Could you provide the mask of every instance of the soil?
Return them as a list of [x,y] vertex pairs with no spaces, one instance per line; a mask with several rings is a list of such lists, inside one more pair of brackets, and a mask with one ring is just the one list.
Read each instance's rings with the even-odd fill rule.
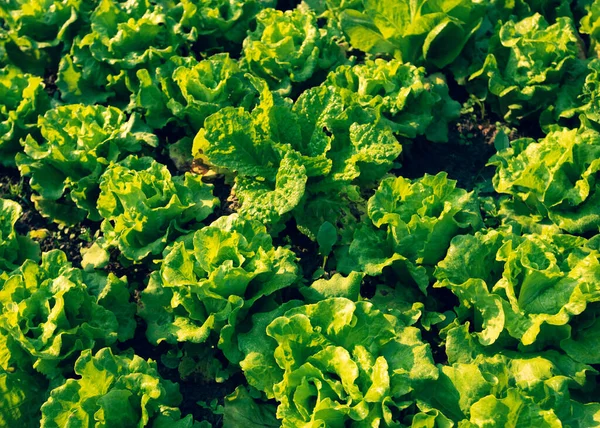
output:
[[277,3],[277,9],[284,11],[288,10],[292,10],[296,8],[301,2],[296,0],[279,0]]
[[217,197],[220,201],[219,206],[215,209],[211,215],[204,220],[203,224],[209,224],[216,220],[222,216],[226,216],[237,212],[239,205],[237,198],[233,192],[230,184],[228,184],[223,176],[215,176],[210,179],[210,182],[213,186],[213,195]]
[[494,170],[485,166],[489,159],[496,151],[494,144],[494,139],[498,131],[495,125],[487,121],[478,124],[473,117],[463,116],[456,126],[449,132],[449,143],[432,143],[420,138],[415,140],[408,148],[402,160],[402,167],[391,173],[412,179],[422,177],[425,173],[433,175],[441,171],[446,171],[449,178],[456,180],[458,186],[468,190],[473,190],[478,184],[492,178]]
[[139,297],[139,293],[147,284],[150,274],[153,269],[148,263],[145,263],[126,265],[121,261],[119,259],[119,253],[118,249],[114,248],[110,250],[110,261],[104,269],[108,272],[113,274],[118,277],[126,276],[130,288],[134,289],[134,297],[137,303]]
[[56,93],[58,89],[56,84],[57,78],[57,74],[53,72],[46,75],[45,75],[43,79],[44,83],[44,88],[47,93],[50,97],[53,97],[55,93]]

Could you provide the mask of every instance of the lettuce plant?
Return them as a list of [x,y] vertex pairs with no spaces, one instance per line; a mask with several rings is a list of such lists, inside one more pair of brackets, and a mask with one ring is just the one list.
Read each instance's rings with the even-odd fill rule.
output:
[[448,178],[444,171],[433,176],[426,173],[422,179],[410,180],[401,177],[384,179],[369,202],[368,211],[369,217],[377,228],[386,228],[394,236],[398,252],[423,264],[434,265],[444,256],[451,239],[456,235],[469,230],[477,230],[482,224],[478,207],[473,193],[456,187],[456,181]]
[[18,68],[11,66],[6,66],[0,70],[0,164],[6,166],[15,166],[15,154],[22,150],[20,141],[29,134],[37,135],[37,122],[38,116],[43,115],[50,107],[50,99],[44,90],[44,85],[41,78],[28,74],[22,73]]
[[203,45],[220,44],[229,41],[237,44],[242,42],[255,19],[257,13],[266,8],[275,6],[276,0],[183,0],[179,1],[167,0],[161,0],[160,3],[164,5],[179,27],[179,31],[184,32],[189,40],[198,41]]
[[74,105],[55,107],[38,120],[42,136],[41,141],[37,141],[30,134],[24,141],[24,152],[17,155],[17,164],[22,175],[31,178],[30,183],[34,193],[32,197],[38,211],[55,222],[73,224],[87,217],[96,221],[101,219],[96,208],[96,201],[99,191],[98,182],[102,173],[110,163],[119,161],[130,153],[140,151],[143,145],[157,145],[157,137],[148,133],[146,127],[137,121],[136,116],[132,116],[128,119],[123,112],[113,107]]
[[600,255],[597,249],[598,244],[580,237],[559,234],[545,235],[520,235],[494,230],[490,230],[454,238],[446,258],[436,266],[435,276],[438,281],[433,287],[447,287],[459,298],[460,306],[457,310],[460,319],[471,320],[481,344],[487,345],[514,341],[538,350],[548,345],[559,346],[561,340],[569,336],[571,319],[580,315],[593,303],[600,301],[597,284],[600,279]]
[[100,345],[110,345],[119,340],[126,340],[132,337],[135,325],[133,318],[135,305],[129,302],[129,294],[126,281],[111,274],[107,276],[100,273],[86,273],[71,266],[63,252],[58,249],[43,254],[40,264],[28,260],[5,279],[0,294],[0,327],[31,359],[34,368],[50,378],[55,377],[65,368],[63,363],[76,356],[78,352]]
[[438,370],[434,365],[428,345],[421,341],[419,329],[404,326],[394,317],[383,313],[367,302],[356,303],[344,298],[331,298],[311,305],[287,305],[270,313],[254,316],[251,332],[240,336],[240,348],[245,357],[240,363],[249,384],[264,392],[268,398],[273,398],[278,402],[277,417],[282,420],[282,427],[315,426],[401,426],[400,412],[409,407],[421,391],[422,386],[438,377]]
[[[416,1],[403,0],[393,1],[363,0],[325,0],[330,18],[337,21],[339,26],[348,39],[352,47],[371,54],[393,56],[405,62],[431,65],[435,67],[442,68],[454,61],[460,54],[464,46],[480,25],[485,11],[484,3],[464,0]],[[309,4],[322,2],[308,1]]]
[[[49,382],[45,377],[33,369],[31,357],[6,330],[0,326],[0,424],[6,426],[18,424],[29,426],[39,425],[40,415],[40,408],[45,398]],[[0,274],[0,287],[6,278],[6,274]]]
[[166,166],[158,163],[152,158],[130,156],[121,162],[111,165],[100,178],[100,192],[97,203],[98,211],[104,220],[101,225],[102,237],[96,244],[105,248],[116,246],[125,257],[134,261],[139,261],[148,256],[160,254],[168,243],[180,235],[195,227],[211,213],[219,201],[212,194],[212,185],[204,184],[201,177],[187,173],[183,176],[172,177]]
[[175,426],[185,428],[191,428],[193,423],[191,414],[181,421],[178,406],[182,400],[178,385],[161,377],[153,360],[145,360],[130,352],[115,356],[110,348],[102,348],[95,355],[88,349],[83,351],[75,364],[75,372],[80,378],[67,380],[64,384],[52,390],[48,399],[42,406],[41,428],[56,428],[75,425],[82,426]]
[[[573,13],[571,6],[572,0],[493,0],[480,3],[486,8],[482,23],[464,47],[461,53],[448,68],[454,76],[455,80],[461,85],[467,84],[469,76],[481,69],[487,57],[489,48],[491,43],[497,44],[498,33],[501,26],[509,22],[516,22],[540,13],[549,24],[554,24],[559,16],[573,20]],[[480,92],[476,95],[480,98],[484,94]]]
[[281,247],[274,247],[264,227],[257,222],[244,220],[234,216],[223,217],[211,225],[196,232],[193,236],[193,248],[186,248],[185,242],[176,243],[166,254],[160,270],[152,275],[148,288],[142,292],[142,309],[139,314],[148,321],[147,337],[155,343],[165,340],[169,342],[188,341],[197,343],[206,341],[213,330],[217,333],[228,324],[234,326],[257,300],[291,284],[297,279],[297,268],[293,253]]
[[193,134],[203,127],[205,118],[226,106],[242,107],[249,110],[259,95],[243,74],[237,61],[225,53],[213,55],[199,62],[190,57],[183,58],[178,56],[170,58],[153,73],[145,69],[138,70],[137,75],[141,85],[129,108],[140,108],[145,112],[146,122],[155,129],[164,127],[169,121],[191,128]]
[[152,273],[148,286],[141,294],[141,306],[139,314],[147,323],[146,337],[153,343],[165,341],[169,343],[185,342],[200,343],[220,338],[220,347],[229,348],[238,329],[258,302],[272,299],[278,291],[291,285],[298,279],[298,269],[294,254],[286,248],[273,246],[271,238],[263,225],[256,221],[245,220],[234,214],[218,220],[194,233],[187,245],[185,240],[176,243],[166,252],[159,271]]
[[566,17],[557,18],[556,23],[549,25],[542,15],[536,14],[518,22],[508,21],[500,29],[498,34],[489,41],[488,55],[482,68],[471,75],[470,80],[487,84],[487,101],[491,104],[494,111],[504,117],[506,121],[514,123],[526,117],[535,115],[549,106],[555,104],[560,89],[574,79],[585,73],[585,64],[583,60],[582,44],[571,19]]
[[47,69],[55,67],[59,60],[62,51],[69,48],[73,37],[87,19],[91,8],[95,6],[96,0],[89,1],[77,0],[7,0],[0,3],[0,19],[4,22],[5,34],[5,40],[0,41],[4,45],[8,58],[24,70],[43,76]]
[[27,259],[39,260],[39,245],[34,242],[28,237],[18,234],[14,226],[22,214],[22,209],[20,205],[14,201],[0,198],[0,275],[4,270],[9,272],[18,267]]
[[600,198],[600,185],[596,178],[600,169],[600,133],[590,129],[571,130],[556,128],[544,138],[537,141],[526,138],[513,141],[510,147],[497,153],[488,163],[497,167],[493,180],[494,187],[498,193],[505,193],[526,204],[531,211],[548,218],[559,227],[570,233],[597,232],[600,228],[600,214],[597,209]]
[[338,269],[346,273],[359,269],[369,275],[381,275],[385,267],[392,267],[403,281],[413,281],[424,293],[429,283],[428,273],[446,254],[452,238],[457,235],[476,231],[483,226],[477,201],[473,193],[456,187],[456,181],[448,179],[446,172],[432,176],[427,174],[422,178],[413,181],[402,177],[384,179],[368,204],[368,215],[373,225],[363,225],[356,230],[346,257],[342,256]]
[[553,427],[571,426],[580,427],[596,425],[600,407],[592,392],[594,387],[593,377],[598,373],[591,367],[577,362],[554,350],[537,353],[525,353],[508,350],[486,352],[478,342],[474,334],[469,332],[469,323],[461,325],[451,325],[446,335],[446,349],[448,364],[439,366],[440,376],[428,385],[428,393],[421,396],[418,405],[424,411],[415,417],[414,421],[418,418],[433,422],[442,419],[447,423],[458,422],[458,426],[473,427],[487,426],[491,427],[520,426]]
[[600,77],[600,59],[595,58],[589,61],[587,65],[587,74],[583,75],[572,84],[566,85],[560,91],[555,105],[549,106],[547,110],[541,114],[540,122],[548,133],[554,123],[569,125],[567,120],[578,117],[581,125],[595,129],[600,131],[600,89],[598,85],[598,81]]
[[[193,149],[195,156],[210,165],[236,175],[234,190],[241,203],[240,213],[276,225],[284,215],[296,209],[298,213],[304,211],[307,205],[313,204],[309,212],[325,214],[326,218],[309,218],[299,215],[295,216],[304,232],[314,237],[324,220],[337,225],[342,212],[349,211],[346,203],[339,195],[358,193],[352,189],[358,184],[376,181],[388,171],[401,151],[401,146],[388,128],[377,122],[373,112],[363,109],[356,103],[347,105],[341,95],[325,86],[315,87],[304,92],[293,105],[268,90],[262,81],[254,80],[261,93],[261,103],[250,112],[227,107],[207,118],[204,127],[196,136]],[[329,205],[333,212],[328,211],[323,205]],[[333,199],[335,207],[329,204]]]
[[161,6],[147,0],[136,1],[100,0],[90,16],[91,27],[87,33],[80,34],[74,41],[70,52],[61,59],[57,83],[62,99],[67,102],[80,102],[91,104],[104,102],[111,98],[116,98],[123,101],[128,100],[130,91],[134,91],[138,85],[135,72],[141,69],[154,70],[165,59],[176,54],[184,41],[183,36],[176,31],[174,21]]
[[396,60],[386,61],[382,59],[366,60],[363,64],[352,66],[340,66],[329,74],[326,84],[338,91],[347,101],[356,103],[365,109],[373,109],[378,117],[397,134],[409,138],[414,138],[418,135],[424,135],[431,141],[447,142],[448,123],[459,117],[460,104],[449,97],[448,88],[442,75],[436,74],[427,77],[424,69]]
[[336,34],[331,27],[319,28],[316,16],[310,11],[305,11],[298,9],[284,12],[270,8],[262,11],[257,15],[257,27],[255,31],[250,33],[244,41],[242,62],[246,68],[256,76],[266,79],[271,89],[276,90],[283,95],[290,94],[292,82],[303,82],[308,80],[319,71],[326,71],[345,60],[343,49],[338,44]]
[[[34,370],[31,356],[27,351],[20,346],[19,342],[8,333],[9,332],[0,326],[0,371],[8,373],[15,373],[17,379],[22,373],[24,377],[31,377],[41,381],[45,378]],[[9,278],[9,274],[5,272],[0,275],[0,285],[3,286],[4,282]]]

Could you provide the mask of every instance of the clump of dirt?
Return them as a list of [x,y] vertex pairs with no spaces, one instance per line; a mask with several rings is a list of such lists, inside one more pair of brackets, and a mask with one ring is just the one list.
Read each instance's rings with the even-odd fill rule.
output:
[[[459,186],[468,190],[473,190],[479,183],[491,179],[493,172],[493,168],[486,168],[487,161],[496,151],[493,143],[498,131],[496,125],[488,120],[478,121],[473,116],[463,116],[454,128],[450,130],[448,143],[433,143],[421,138],[415,139],[408,148],[402,160],[402,167],[391,172],[397,175],[412,179],[422,177],[425,173],[434,175],[441,171],[446,171],[451,179],[457,180]],[[514,135],[509,135],[509,139],[514,138]]]
[[479,144],[493,145],[496,136],[498,132],[497,126],[488,120],[481,122],[477,122],[470,117],[463,116],[460,121],[456,124],[456,128],[452,129],[450,133],[450,141],[457,141],[464,140],[466,144],[472,143]]
[[43,252],[49,251],[55,249],[59,249],[66,253],[68,260],[72,262],[73,266],[80,267],[82,258],[81,254],[81,250],[90,246],[92,242],[92,237],[98,226],[91,222],[85,221],[74,226],[66,227],[60,227],[53,224],[48,225],[49,234],[44,238],[39,240],[40,247]]
[[47,94],[51,97],[53,97],[55,93],[56,93],[58,89],[56,83],[57,79],[57,75],[55,71],[53,70],[54,71],[50,72],[43,77],[44,87],[45,90]]

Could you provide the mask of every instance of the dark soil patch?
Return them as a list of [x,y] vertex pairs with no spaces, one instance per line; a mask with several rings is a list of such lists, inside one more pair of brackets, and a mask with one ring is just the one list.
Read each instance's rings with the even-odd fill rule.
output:
[[477,123],[473,118],[463,117],[456,127],[451,129],[448,143],[432,143],[421,138],[415,139],[405,154],[401,168],[392,172],[397,175],[412,179],[421,178],[425,173],[433,175],[445,170],[451,179],[457,180],[458,186],[472,191],[480,183],[490,179],[493,175],[493,168],[486,168],[486,164],[491,156],[496,152],[493,142],[497,132],[496,126],[488,121]]
[[295,9],[301,2],[296,0],[279,0],[277,3],[277,9],[282,11],[291,10]]
[[226,181],[225,176],[216,175],[209,177],[205,180],[213,185],[213,195],[219,199],[220,203],[218,207],[216,207],[212,214],[207,217],[204,221],[205,224],[209,224],[216,220],[222,216],[226,216],[237,212],[239,208],[239,202],[232,191],[232,187]]
[[40,245],[42,251],[49,251],[53,249],[59,249],[65,252],[69,261],[76,267],[81,267],[81,249],[91,246],[91,238],[99,226],[93,222],[85,221],[74,226],[64,228],[60,228],[51,223],[48,228],[51,230],[51,235],[39,241]]
[[435,326],[434,326],[428,331],[424,329],[420,329],[422,338],[425,343],[429,343],[432,354],[433,359],[435,364],[448,364],[448,357],[446,353],[445,346],[445,342],[441,341],[439,333],[439,329]]
[[[145,263],[133,264],[130,262],[126,264],[120,260],[121,252],[116,248],[111,248],[109,252],[110,254],[110,261],[104,269],[108,272],[113,274],[118,277],[126,276],[129,285],[138,293],[144,288],[148,281],[150,274],[154,269],[149,263]],[[133,297],[138,297],[137,295]]]
[[452,74],[445,76],[447,85],[448,85],[449,95],[451,99],[456,101],[460,103],[461,105],[466,102],[469,98],[469,93],[464,85],[460,85],[454,78]]
[[370,299],[374,297],[376,293],[377,289],[377,284],[380,282],[375,278],[370,276],[366,276],[363,280],[361,285],[360,294],[364,299]]
[[48,72],[43,78],[44,84],[44,88],[46,92],[50,97],[54,97],[54,95],[57,91],[58,89],[56,84],[57,78],[57,74],[55,70],[53,69],[53,70]]
[[157,162],[167,167],[172,176],[182,175],[189,170],[189,164],[185,163],[178,159],[176,160],[183,163],[179,164],[170,157],[169,148],[186,136],[186,132],[181,128],[172,124],[167,124],[163,129],[155,130],[154,132],[159,141],[159,145],[156,147],[151,149],[147,149],[148,151],[145,155],[150,156]]
[[223,427],[223,416],[219,414],[215,414],[210,408],[204,408],[197,404],[199,402],[204,402],[211,405],[212,400],[217,400],[218,405],[223,406],[225,397],[233,392],[238,386],[246,383],[243,374],[239,373],[222,383],[211,382],[204,384],[200,384],[194,381],[179,381],[180,391],[184,398],[180,407],[182,415],[192,414],[196,421],[208,421],[215,427]]
[[296,254],[303,276],[309,283],[312,282],[312,276],[315,271],[320,268],[324,259],[319,255],[317,243],[311,240],[305,235],[301,233],[298,229],[295,219],[291,218],[286,224],[285,229],[273,239],[274,246],[287,246]]

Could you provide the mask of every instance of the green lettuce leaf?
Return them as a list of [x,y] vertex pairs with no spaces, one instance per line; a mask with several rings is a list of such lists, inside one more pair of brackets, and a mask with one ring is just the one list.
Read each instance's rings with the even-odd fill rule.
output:
[[90,106],[75,104],[58,107],[47,112],[44,116],[39,118],[42,139],[38,142],[29,134],[24,141],[25,153],[18,153],[16,159],[19,170],[23,176],[31,178],[30,183],[34,193],[32,198],[41,214],[59,223],[73,224],[87,218],[98,222],[101,218],[95,206],[99,191],[98,181],[101,175],[111,162],[118,162],[130,153],[140,151],[144,145],[157,146],[158,140],[132,115],[128,120],[123,112],[114,107]]
[[547,345],[559,346],[561,340],[568,336],[570,323],[573,317],[584,313],[589,305],[600,300],[600,292],[597,285],[600,277],[600,255],[597,250],[589,247],[589,242],[583,238],[560,234],[519,236],[511,233],[491,230],[454,238],[446,258],[438,264],[434,274],[438,281],[433,287],[447,287],[459,298],[460,306],[457,310],[460,319],[471,319],[480,342],[484,345],[514,341],[532,349],[542,349]]
[[512,124],[526,117],[537,117],[542,110],[555,104],[561,90],[565,90],[565,85],[574,85],[572,90],[577,91],[580,86],[577,79],[585,74],[586,66],[580,40],[572,20],[567,17],[560,17],[551,26],[539,13],[517,22],[508,21],[500,28],[498,35],[489,40],[488,55],[482,68],[470,76],[469,81],[481,82],[488,86],[479,97],[485,97],[495,112]]
[[260,12],[257,16],[257,28],[244,40],[242,62],[243,66],[254,75],[265,79],[268,83],[270,88],[284,95],[288,95],[292,89],[292,83],[307,81],[319,72],[327,71],[346,60],[342,47],[338,44],[339,36],[335,30],[330,27],[320,28],[317,24],[317,17],[309,10],[293,9],[285,12],[269,8]]
[[182,242],[175,243],[167,252],[159,270],[152,273],[148,286],[141,294],[141,306],[139,315],[147,321],[146,337],[153,343],[165,341],[169,343],[185,342],[200,343],[220,339],[219,345],[229,359],[235,362],[235,333],[260,300],[270,301],[278,292],[294,283],[298,276],[298,267],[293,253],[286,248],[273,246],[271,238],[263,225],[256,221],[245,220],[234,214],[220,219],[193,234],[193,247],[189,248]]
[[596,180],[600,169],[600,134],[592,129],[573,130],[556,128],[544,138],[536,141],[526,138],[514,140],[509,148],[501,151],[491,158],[489,164],[497,167],[493,180],[494,187],[498,193],[511,194],[515,200],[522,201],[532,212],[548,218],[560,228],[570,233],[597,232],[600,228],[600,214],[596,208],[600,199],[600,183]]
[[138,92],[131,99],[129,109],[142,109],[145,114],[146,122],[155,129],[162,128],[169,122],[174,122],[181,126],[190,128],[194,134],[203,127],[205,118],[226,106],[250,108],[257,98],[257,92],[241,71],[237,61],[225,53],[213,55],[199,62],[192,58],[175,56],[170,58],[154,72],[144,69],[137,70],[137,74],[140,84]]
[[[102,348],[94,355],[89,349],[82,352],[75,364],[75,372],[80,378],[67,380],[64,384],[52,390],[48,399],[42,407],[41,428],[56,428],[77,424],[81,426],[153,426],[153,422],[160,416],[174,416],[173,412],[179,412],[176,408],[182,401],[178,385],[161,377],[153,360],[147,361],[130,352],[115,356],[109,348]],[[184,427],[185,425],[170,425]]]
[[368,60],[361,64],[353,66],[340,66],[328,75],[326,84],[338,90],[344,98],[358,104],[365,109],[373,109],[376,116],[396,133],[407,138],[414,138],[418,135],[424,135],[431,141],[447,141],[448,124],[459,117],[460,104],[448,97],[448,88],[442,75],[436,74],[427,77],[424,69],[396,60],[386,61],[381,58],[374,61]]
[[428,385],[428,393],[423,395],[418,405],[421,410],[435,409],[451,419],[459,422],[459,426],[476,427],[533,426],[554,427],[571,426],[576,427],[597,426],[600,415],[600,403],[589,402],[590,396],[582,403],[576,399],[592,386],[590,380],[595,371],[592,367],[571,360],[566,356],[555,351],[548,351],[540,353],[522,353],[504,350],[500,352],[482,352],[467,325],[453,325],[447,333],[448,365],[439,365],[440,377]]
[[459,56],[465,44],[481,24],[485,9],[482,3],[463,0],[413,1],[404,0],[388,2],[373,0],[342,1],[336,0],[325,0],[331,18],[335,20],[348,39],[352,47],[374,55],[394,56],[406,63],[425,64],[440,68],[447,66]]
[[75,39],[69,52],[60,61],[57,84],[63,100],[70,103],[82,102],[88,104],[102,103],[110,99],[114,102],[121,102],[120,107],[125,106],[131,92],[136,92],[139,85],[136,76],[136,71],[142,69],[155,70],[161,61],[177,54],[184,41],[183,35],[174,30],[176,23],[167,13],[164,7],[145,0],[133,2],[122,2],[114,0],[99,0],[90,17],[90,29],[80,33]]
[[[40,265],[28,259],[22,266],[7,277],[0,291],[0,330],[4,330],[33,360],[33,368],[51,378],[55,377],[64,369],[68,369],[68,362],[82,350],[91,349],[98,345],[110,345],[119,340],[126,340],[132,337],[135,324],[132,320],[134,313],[134,306],[129,301],[129,292],[126,287],[126,282],[111,275],[107,277],[99,273],[92,276],[86,275],[79,269],[72,268],[64,253],[58,249],[43,254]],[[103,284],[103,288],[88,288],[88,284]]]
[[330,279],[320,279],[312,283],[310,287],[300,289],[307,303],[313,303],[333,297],[343,297],[355,301],[359,301],[360,287],[365,274],[353,271],[346,278],[338,273],[334,274]]
[[600,68],[600,59],[594,58],[587,63],[587,75],[583,72],[578,78],[561,88],[555,105],[549,106],[541,115],[540,121],[546,132],[552,131],[550,125],[557,123],[561,125],[568,125],[573,122],[573,118],[579,117],[581,125],[600,130],[600,96],[597,81],[598,83]]
[[600,52],[600,4],[595,1],[588,1],[586,7],[587,13],[581,19],[579,29],[581,33],[589,35],[589,50],[590,56],[598,57]]
[[375,193],[369,201],[368,214],[374,225],[379,228],[386,227],[394,238],[396,251],[417,262],[427,265],[433,265],[444,257],[451,240],[456,235],[470,231],[475,231],[483,225],[474,193],[456,187],[456,181],[448,178],[446,173],[442,172],[434,176],[427,174],[422,178],[413,181],[401,177],[384,179]]
[[428,345],[422,342],[418,329],[400,325],[394,317],[385,315],[368,302],[355,303],[344,298],[332,298],[310,305],[303,305],[288,310],[281,316],[275,311],[265,331],[264,324],[256,319],[252,330],[240,339],[240,346],[245,356],[241,366],[249,383],[279,402],[277,416],[285,427],[310,426],[343,426],[350,423],[359,426],[399,426],[396,414],[413,402],[415,392],[426,382],[437,378],[438,370],[433,363]]
[[428,272],[445,256],[453,237],[463,233],[472,233],[483,226],[477,201],[473,193],[456,187],[456,181],[448,179],[446,172],[432,176],[427,174],[422,178],[413,181],[402,177],[384,179],[375,193],[368,201],[368,215],[373,225],[364,224],[356,230],[348,251],[349,260],[343,260],[341,270],[346,273],[357,268],[369,275],[376,276],[381,275],[385,267],[391,267],[398,278],[405,282],[412,283],[425,293],[429,283]]
[[15,154],[23,150],[19,142],[29,134],[38,136],[37,122],[38,116],[43,115],[50,107],[50,98],[44,90],[44,84],[42,78],[23,73],[18,68],[11,66],[6,66],[0,70],[0,108],[0,164],[7,166],[15,166]]
[[240,386],[231,394],[225,397],[225,401],[223,419],[223,426],[243,426],[247,428],[262,428],[269,427],[276,428],[281,426],[275,415],[275,406],[269,403],[263,403],[254,399],[244,386]]
[[4,47],[11,62],[17,65],[26,71],[41,76],[45,74],[47,70],[56,68],[62,52],[70,47],[73,37],[88,23],[90,10],[95,7],[97,0],[88,1],[78,0],[7,0],[0,3],[0,19],[4,22],[5,35],[0,42]]
[[169,0],[160,0],[171,17],[177,22],[178,30],[185,34],[188,40],[200,42],[203,48],[213,45],[222,45],[228,42],[239,44],[246,36],[248,31],[255,22],[256,14],[263,9],[275,6],[276,0],[181,0],[177,1]]
[[166,166],[160,164],[150,157],[142,157],[130,156],[119,163],[111,165],[100,178],[100,192],[97,202],[98,211],[104,220],[101,225],[102,239],[96,243],[105,250],[115,245],[128,260],[139,261],[150,255],[156,256],[162,252],[168,243],[177,237],[197,227],[213,210],[218,204],[218,199],[212,195],[212,185],[204,184],[200,176],[189,174],[172,177]]
[[282,159],[273,184],[240,177],[236,180],[235,193],[241,206],[241,210],[245,216],[265,221],[271,224],[278,222],[282,216],[297,207],[305,193],[305,187],[307,179],[305,166],[301,164],[301,158],[294,152],[290,152]]
[[19,234],[15,229],[15,225],[22,214],[22,209],[20,205],[14,201],[0,198],[0,274],[4,271],[10,272],[20,266],[27,258],[35,261],[39,260],[40,252],[39,245],[27,237]]
[[459,57],[448,67],[460,85],[466,85],[469,77],[483,66],[491,43],[497,43],[498,34],[500,27],[508,22],[516,22],[532,16],[537,13],[544,17],[548,23],[554,24],[559,17],[566,17],[572,20],[575,18],[571,9],[572,0],[493,0],[480,3],[486,8],[482,23],[464,47]]
[[23,371],[16,371],[8,372],[0,367],[0,424],[4,426],[34,426],[39,423],[40,417],[40,408],[44,400],[47,387],[43,381]]
[[[193,154],[206,164],[225,172],[236,174],[234,190],[242,203],[239,210],[241,214],[271,224],[282,222],[283,214],[290,213],[295,217],[302,231],[314,239],[320,226],[326,221],[334,225],[345,223],[351,211],[347,203],[362,200],[353,186],[375,182],[391,169],[402,147],[389,128],[377,121],[373,113],[363,109],[357,104],[347,105],[339,93],[324,85],[304,91],[293,105],[268,89],[264,81],[253,79],[253,83],[261,93],[261,101],[251,112],[227,107],[208,117],[194,141]],[[301,213],[308,210],[321,214],[315,221]],[[332,201],[339,206],[322,207]]]

